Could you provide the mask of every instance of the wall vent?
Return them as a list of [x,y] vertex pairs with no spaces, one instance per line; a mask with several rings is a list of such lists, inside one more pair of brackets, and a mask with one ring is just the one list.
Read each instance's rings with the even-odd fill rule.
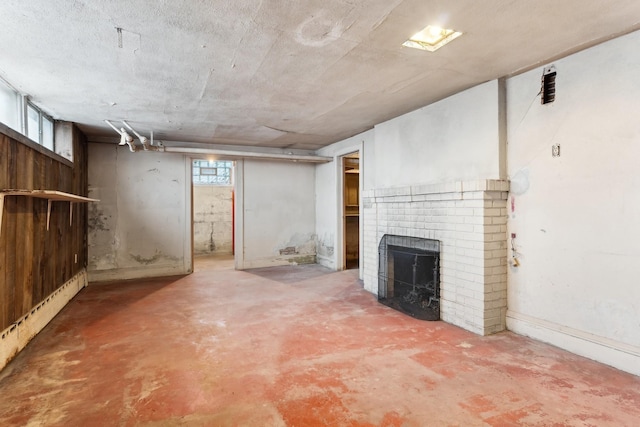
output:
[[555,67],[551,66],[549,67],[545,67],[542,77],[541,98],[541,103],[546,104],[554,102],[555,98],[556,90],[556,86],[555,82],[556,78],[556,72]]

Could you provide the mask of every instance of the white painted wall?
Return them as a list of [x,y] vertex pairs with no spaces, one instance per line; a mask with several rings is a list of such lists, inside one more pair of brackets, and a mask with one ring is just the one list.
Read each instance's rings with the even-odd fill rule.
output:
[[377,293],[378,245],[383,233],[436,239],[441,242],[441,277],[443,285],[442,315],[444,319],[478,333],[490,333],[504,329],[504,315],[506,304],[506,258],[496,254],[504,251],[506,214],[500,178],[506,174],[502,115],[505,111],[503,82],[491,81],[404,115],[375,126],[370,142],[364,144],[362,166],[364,173],[364,201],[361,205],[362,233],[363,239],[361,261],[364,265],[364,285],[367,290]]
[[201,185],[193,185],[193,229],[194,251],[195,255],[220,254],[232,254],[233,237],[232,204],[233,186]]
[[88,174],[90,196],[101,200],[90,207],[88,236],[89,252],[88,272],[91,281],[184,274],[190,271],[191,266],[190,181],[190,167],[183,155],[147,152],[132,153],[126,148],[113,145],[90,143],[89,148]]
[[[542,68],[506,80],[506,104],[498,81],[490,82],[376,126],[363,146],[362,160],[364,190],[374,198],[389,188],[499,178],[506,172],[511,181],[514,211],[509,210],[509,233],[516,233],[515,243],[521,267],[509,267],[507,328],[640,375],[640,288],[638,283],[640,259],[640,196],[640,174],[636,172],[640,151],[640,50],[640,32],[636,32],[557,61],[557,99],[552,105],[540,106],[539,93]],[[317,228],[319,239],[329,241],[339,214],[335,165],[318,165],[317,170]],[[375,237],[363,247],[365,261],[376,262],[377,241]],[[507,166],[505,170],[501,115],[506,110]],[[322,154],[326,155],[350,142],[346,140],[324,149]],[[557,143],[561,144],[561,156],[553,159],[550,148]],[[337,265],[320,259],[330,267]]]
[[[638,171],[640,149],[640,32],[636,32],[555,62],[557,73],[557,94],[555,103],[541,106],[538,94],[542,67],[507,81],[508,127],[508,172],[512,181],[513,212],[509,211],[509,230],[517,236],[515,242],[521,266],[509,271],[508,318],[509,328],[632,372],[640,374],[640,241],[640,175]],[[561,144],[561,156],[553,159],[551,152],[553,144]]]
[[[318,165],[316,171],[316,208],[318,244],[318,262],[330,268],[338,269],[342,266],[341,251],[335,248],[342,248],[341,195],[342,182],[339,156],[361,149],[361,182],[364,190],[482,179],[499,179],[501,174],[501,144],[499,120],[500,109],[498,81],[491,81],[399,117],[377,125],[371,130],[331,145],[318,151],[319,155],[334,157],[334,163]],[[365,251],[374,248],[364,248],[363,234],[364,224],[360,221],[361,248]],[[363,269],[363,261],[367,260],[366,253],[361,251],[361,278]]]
[[236,178],[237,182],[236,195],[236,222],[243,228],[236,236],[236,267],[241,269],[316,262],[315,211],[315,164],[256,160],[237,161]]
[[[342,227],[342,202],[341,198],[342,186],[342,166],[340,157],[360,150],[360,157],[366,156],[369,148],[373,146],[374,129],[336,143],[317,151],[318,155],[329,157],[333,157],[334,161],[329,163],[320,164],[316,165],[316,177],[315,186],[316,192],[315,205],[316,209],[317,257],[318,263],[332,269],[338,269],[342,267],[341,250],[343,244],[341,239]],[[369,175],[361,164],[360,177],[362,182]],[[362,225],[360,235],[362,237]]]
[[421,184],[445,183],[457,181],[500,178],[499,98],[498,81],[494,80],[454,95],[438,102],[375,126],[375,134],[373,156],[364,156],[364,168],[371,173],[365,180],[365,190]]

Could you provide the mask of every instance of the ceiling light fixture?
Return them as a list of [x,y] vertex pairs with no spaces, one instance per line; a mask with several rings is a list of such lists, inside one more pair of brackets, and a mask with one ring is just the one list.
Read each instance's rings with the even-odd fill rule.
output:
[[408,40],[403,43],[403,46],[413,48],[430,51],[433,52],[463,34],[452,29],[446,29],[436,26],[429,25],[416,34],[415,34]]

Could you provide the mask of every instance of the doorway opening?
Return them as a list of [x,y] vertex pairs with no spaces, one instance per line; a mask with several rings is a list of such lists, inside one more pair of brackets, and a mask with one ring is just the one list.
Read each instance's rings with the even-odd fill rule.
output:
[[235,197],[233,184],[234,172],[234,162],[222,160],[213,160],[193,159],[192,164],[192,236],[194,260],[194,271],[200,270],[205,267],[210,269],[212,263],[222,263],[229,264],[233,259],[235,249],[234,226]]
[[343,157],[342,171],[343,171],[343,241],[343,257],[345,269],[354,269],[359,268],[360,250],[360,202],[360,160],[359,152],[354,152]]

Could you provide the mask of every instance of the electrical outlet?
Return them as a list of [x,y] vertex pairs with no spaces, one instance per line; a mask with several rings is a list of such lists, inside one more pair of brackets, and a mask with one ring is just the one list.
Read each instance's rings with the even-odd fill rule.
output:
[[552,157],[560,157],[560,144],[554,144],[552,147]]

